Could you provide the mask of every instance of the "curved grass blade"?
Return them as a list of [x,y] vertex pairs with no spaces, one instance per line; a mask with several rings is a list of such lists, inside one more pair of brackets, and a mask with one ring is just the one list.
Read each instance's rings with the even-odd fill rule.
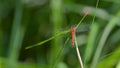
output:
[[63,31],[59,33],[48,39],[36,44],[32,45],[29,46],[24,49],[29,49],[33,47],[41,45],[57,37],[65,34],[69,32],[70,32],[70,30],[66,30],[64,31]]

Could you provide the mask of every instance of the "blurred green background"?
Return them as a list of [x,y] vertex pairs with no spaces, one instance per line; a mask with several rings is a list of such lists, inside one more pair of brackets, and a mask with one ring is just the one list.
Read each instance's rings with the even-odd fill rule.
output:
[[[64,32],[64,30],[69,30],[71,26],[76,26],[78,23],[87,12],[88,14],[84,19],[76,31],[77,38],[77,42],[79,46],[79,48],[84,66],[86,68],[120,68],[120,1],[118,0],[65,0],[0,0],[0,68],[80,68],[79,62],[77,56],[74,45],[73,47],[71,43],[71,36],[70,32],[63,34],[62,34],[56,37],[55,35],[61,33],[59,32]],[[27,47],[43,41],[44,42],[52,36],[55,38],[43,44],[29,49],[24,49]],[[68,37],[70,38],[66,43],[66,40]],[[98,6],[95,5],[98,4]]]

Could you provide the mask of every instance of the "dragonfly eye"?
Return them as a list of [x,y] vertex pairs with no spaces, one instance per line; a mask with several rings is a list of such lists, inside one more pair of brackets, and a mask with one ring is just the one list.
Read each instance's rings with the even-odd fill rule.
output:
[[75,32],[75,27],[73,26],[71,26],[71,30],[70,28],[71,32]]

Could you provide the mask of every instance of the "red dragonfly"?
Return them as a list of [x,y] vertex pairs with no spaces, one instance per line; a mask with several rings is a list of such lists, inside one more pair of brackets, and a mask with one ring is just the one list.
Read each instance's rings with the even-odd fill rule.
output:
[[71,29],[72,40],[71,41],[73,46],[74,46],[75,40],[74,38],[75,34],[75,27],[73,26],[71,26],[70,31]]

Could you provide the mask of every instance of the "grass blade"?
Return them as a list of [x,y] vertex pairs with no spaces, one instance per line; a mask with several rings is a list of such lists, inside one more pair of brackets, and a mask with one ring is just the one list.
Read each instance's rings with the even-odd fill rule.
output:
[[115,49],[114,53],[113,51],[112,54],[108,57],[104,59],[106,60],[104,60],[99,63],[98,62],[97,68],[113,68],[115,66],[113,65],[117,65],[115,64],[119,61],[120,53],[120,47],[116,48],[118,49]]
[[[9,65],[12,66],[13,65],[14,66],[16,64],[18,57],[19,53],[19,49],[20,49],[22,42],[23,34],[22,30],[23,31],[21,27],[22,14],[23,10],[23,5],[21,1],[16,1],[15,15],[14,18],[12,29],[11,33],[10,42],[9,47],[10,45],[9,52],[9,56],[8,54],[9,60]],[[15,68],[15,67],[11,67],[14,68]]]
[[93,53],[93,51],[95,46],[95,42],[99,29],[98,24],[94,24],[96,23],[92,24],[90,32],[88,37],[88,41],[86,47],[84,57],[85,59],[84,60],[85,64],[88,63],[88,60],[89,62],[92,57]]
[[97,49],[93,58],[92,65],[91,63],[91,68],[96,68],[96,66],[97,64],[101,53],[106,40],[109,35],[111,31],[119,21],[119,18],[116,17],[111,20],[110,21],[107,25],[103,32],[102,36],[98,45]]
[[37,46],[41,45],[49,41],[54,39],[59,36],[63,35],[69,32],[70,32],[70,30],[67,30],[63,31],[51,37],[50,38],[38,43],[33,45],[31,45],[25,48],[25,49],[29,49],[34,47]]

